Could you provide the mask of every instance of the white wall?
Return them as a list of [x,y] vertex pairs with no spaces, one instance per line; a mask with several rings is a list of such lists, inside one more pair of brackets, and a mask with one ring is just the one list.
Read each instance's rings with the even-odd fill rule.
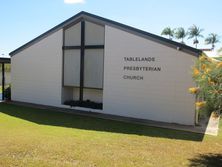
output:
[[[185,53],[151,41],[146,39],[106,25],[105,33],[104,80],[103,108],[105,113],[152,120],[168,122],[172,122],[191,125],[194,124],[194,96],[188,93],[188,88],[194,85],[191,75],[191,68],[193,65],[196,58],[193,56]],[[157,66],[161,67],[161,72],[139,71],[124,71],[123,69],[124,65],[141,66]],[[124,57],[155,57],[155,61],[150,63],[146,62],[124,62]],[[123,79],[123,75],[138,75],[143,76],[144,80],[127,80]]]
[[[111,114],[138,118],[192,125],[194,122],[194,97],[186,90],[194,84],[191,77],[191,68],[195,62],[195,57],[185,53],[151,41],[112,27],[106,26],[105,31],[104,69],[103,110],[100,112]],[[53,34],[26,49],[25,49],[12,57],[12,100],[56,106],[61,106],[62,90],[62,29]],[[162,67],[160,72],[139,71],[123,71],[123,65],[154,66]],[[156,61],[148,63],[146,62],[124,62],[124,57],[155,57]],[[143,80],[126,80],[122,78],[124,74],[131,75],[139,75],[143,76]]]
[[62,29],[45,38],[40,41],[26,49],[13,56],[11,60],[12,68],[11,72],[12,78],[12,100],[40,104],[56,106],[61,104],[62,75]]

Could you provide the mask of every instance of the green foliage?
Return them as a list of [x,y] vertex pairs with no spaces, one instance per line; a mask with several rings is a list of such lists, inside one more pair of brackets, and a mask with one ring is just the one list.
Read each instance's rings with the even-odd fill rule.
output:
[[213,111],[217,111],[218,113],[222,111],[222,62],[209,58],[204,55],[202,55],[196,63],[195,67],[194,68],[193,77],[197,85],[199,90],[197,94],[199,99],[206,102],[206,106],[205,107],[207,106],[213,110]]
[[222,61],[222,57],[214,57],[214,59],[219,60],[217,61]]
[[176,39],[181,39],[181,43],[185,44],[183,39],[187,36],[187,34],[184,28],[182,27],[180,27],[176,29],[174,34]]
[[214,44],[219,42],[219,36],[217,34],[213,33],[209,34],[207,38],[205,40],[205,44],[208,44],[206,45],[211,44],[212,46],[212,48],[213,50],[215,46],[216,45]]
[[[181,43],[184,44],[185,44],[184,39],[187,35],[188,37],[188,39],[193,39],[193,44],[196,45],[196,49],[199,42],[198,38],[203,37],[203,35],[201,34],[203,31],[204,30],[200,28],[195,25],[193,25],[186,31],[183,27],[175,28],[177,29],[172,29],[169,27],[164,28],[160,35],[163,35],[168,36],[168,37],[171,41],[173,38],[174,37],[179,40],[181,39]],[[216,43],[221,42],[219,41],[219,37],[218,35],[214,33],[210,33],[206,39],[205,40],[205,44],[210,44],[212,45],[212,49],[214,49]],[[222,48],[221,47],[218,51],[218,53],[222,52]]]
[[5,100],[11,100],[11,86],[9,85],[5,90]]
[[205,106],[201,111],[201,112],[204,116],[208,116],[209,117],[211,113],[211,112],[215,110],[214,105],[214,103],[209,101],[208,100],[208,104],[207,102]]
[[222,52],[222,46],[218,51],[218,53]]
[[174,31],[169,27],[165,27],[167,28],[164,28],[161,34],[161,35],[165,35],[169,37],[169,39],[173,40],[172,39],[174,35]]
[[190,39],[194,38],[193,43],[194,44],[196,45],[196,49],[197,47],[198,42],[199,44],[198,37],[203,37],[203,35],[201,35],[201,31],[202,33],[203,29],[201,29],[195,25],[191,26],[188,30],[188,36],[189,34],[188,39]]
[[188,40],[189,39],[196,37],[203,37],[203,35],[201,35],[201,31],[202,33],[203,29],[201,29],[195,25],[194,25],[192,26],[188,29],[189,38],[188,36]]
[[[5,64],[5,72],[10,72],[11,70],[11,64]],[[0,73],[2,70],[2,64],[0,64]]]

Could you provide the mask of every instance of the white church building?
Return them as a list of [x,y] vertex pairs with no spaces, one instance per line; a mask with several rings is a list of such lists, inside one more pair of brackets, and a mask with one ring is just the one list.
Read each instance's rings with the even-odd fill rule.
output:
[[188,92],[188,88],[194,86],[192,78],[192,68],[201,51],[196,49],[174,41],[107,19],[85,12],[81,12],[46,32],[10,53],[11,57],[11,64],[12,100],[14,101],[38,104],[51,106],[77,109],[83,112],[88,111],[127,117],[182,124],[187,125],[194,125],[195,119],[195,97]]

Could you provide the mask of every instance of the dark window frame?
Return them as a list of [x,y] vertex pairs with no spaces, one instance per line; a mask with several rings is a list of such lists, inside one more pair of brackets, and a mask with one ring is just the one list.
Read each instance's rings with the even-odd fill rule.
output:
[[[63,29],[63,44],[62,48],[63,52],[62,63],[63,63],[62,68],[63,68],[62,75],[62,86],[77,88],[79,88],[79,101],[83,101],[84,92],[84,89],[88,89],[103,90],[103,86],[102,84],[102,88],[88,87],[84,87],[84,64],[85,50],[88,49],[100,49],[104,50],[104,45],[85,45],[85,20],[81,20],[81,45],[69,46],[65,46],[65,30],[66,30],[71,27],[71,26],[69,26]],[[73,86],[65,85],[64,82],[64,54],[65,50],[74,50],[76,49],[80,50],[80,85],[78,86]],[[103,65],[103,75],[104,73],[104,63]],[[72,26],[74,25],[78,23],[78,22],[74,24],[72,24]],[[104,80],[104,75],[103,78]]]

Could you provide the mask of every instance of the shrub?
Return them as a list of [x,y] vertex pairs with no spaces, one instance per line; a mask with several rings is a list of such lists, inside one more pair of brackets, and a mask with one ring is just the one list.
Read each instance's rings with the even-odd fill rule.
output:
[[5,89],[5,93],[4,96],[6,100],[11,100],[11,86],[9,86],[9,87]]
[[199,59],[197,61],[193,69],[193,78],[196,83],[198,87],[189,89],[189,92],[197,95],[196,109],[199,111],[206,109],[211,111],[208,112],[216,111],[214,112],[220,113],[222,110],[222,62],[212,59],[204,55],[201,55]]
[[103,105],[102,103],[99,103],[88,100],[84,101],[80,101],[68,100],[70,101],[65,101],[64,104],[66,105],[70,105],[72,107],[74,106],[83,107],[95,109],[102,109]]

